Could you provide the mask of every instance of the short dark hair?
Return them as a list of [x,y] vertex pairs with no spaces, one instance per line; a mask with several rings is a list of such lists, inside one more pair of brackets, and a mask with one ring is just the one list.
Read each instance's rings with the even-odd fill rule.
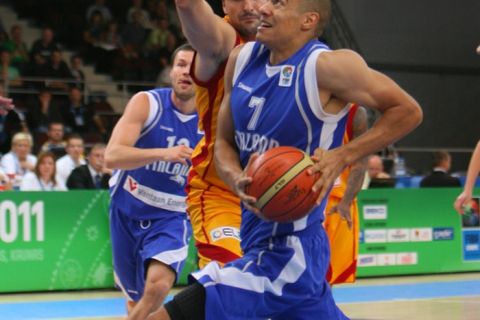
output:
[[432,153],[432,163],[434,167],[439,166],[443,161],[447,161],[451,158],[449,152],[445,150],[441,150]]
[[178,53],[178,52],[183,51],[195,51],[193,47],[188,43],[184,43],[175,49],[171,56],[171,60],[170,62],[172,65],[174,61]]

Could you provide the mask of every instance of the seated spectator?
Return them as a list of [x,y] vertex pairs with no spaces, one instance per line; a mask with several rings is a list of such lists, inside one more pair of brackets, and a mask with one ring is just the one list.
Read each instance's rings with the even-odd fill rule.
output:
[[77,87],[71,87],[69,93],[69,101],[62,109],[65,127],[67,132],[84,133],[98,132],[105,135],[106,130],[100,117],[96,115],[92,105],[86,105],[83,100],[82,93]]
[[34,60],[36,56],[40,56],[44,62],[50,62],[52,53],[54,50],[59,50],[60,48],[59,44],[54,40],[54,33],[52,29],[47,27],[42,30],[41,38],[36,40],[32,46],[30,53],[31,60]]
[[15,134],[12,139],[12,147],[11,151],[3,156],[0,161],[0,166],[6,174],[13,185],[14,189],[18,189],[25,174],[33,171],[37,161],[36,156],[32,155],[31,152],[33,144],[33,140],[31,134],[21,132]]
[[102,17],[102,20],[108,23],[112,18],[111,10],[105,5],[105,0],[95,0],[93,4],[92,4],[87,8],[86,15],[86,21],[90,21],[92,16],[95,12],[99,12]]
[[74,134],[75,135],[71,135],[67,138],[66,155],[65,155],[56,161],[56,181],[65,185],[68,178],[71,172],[78,166],[86,164],[84,157],[84,142],[82,137]]
[[62,52],[58,49],[54,49],[51,54],[51,60],[46,64],[43,72],[43,76],[47,79],[46,86],[52,90],[67,91],[69,87],[70,82],[72,78],[72,75],[68,66],[64,60],[63,61]]
[[8,191],[12,190],[12,184],[9,179],[8,177],[2,169],[0,167],[0,191]]
[[88,164],[80,166],[74,169],[68,178],[67,183],[68,189],[108,189],[108,181],[111,176],[111,171],[105,167],[104,156],[106,146],[103,144],[95,144],[90,151],[88,157]]
[[[391,179],[390,175],[384,171],[383,161],[381,157],[377,155],[371,155],[368,159],[367,170],[362,188],[362,189],[366,189],[372,187],[371,184],[372,180],[377,181],[383,179],[387,182]],[[386,185],[390,186],[389,184]]]
[[55,157],[53,153],[46,151],[48,152],[41,152],[38,156],[37,163],[35,167],[34,172],[30,172],[26,173],[20,185],[20,191],[67,191],[66,186],[56,181],[55,177],[56,173]]
[[[0,154],[4,154],[10,151],[12,138],[15,133],[20,132],[29,133],[29,129],[26,120],[26,118],[22,110],[15,108],[10,112],[6,113],[0,113]],[[0,96],[4,96],[4,90],[2,86],[0,86]]]
[[57,103],[53,97],[49,89],[43,88],[39,93],[37,99],[30,103],[28,107],[27,120],[29,127],[31,132],[36,133],[46,133],[48,130],[48,124],[52,122],[58,122],[63,123],[64,120],[61,114],[60,109]]
[[20,25],[14,24],[11,28],[11,39],[5,44],[5,48],[10,52],[12,65],[18,68],[21,74],[24,71],[29,61],[29,57],[28,50],[27,46],[23,39],[22,33],[22,29]]
[[0,77],[3,83],[8,83],[8,86],[19,87],[23,85],[23,82],[21,78],[19,69],[11,63],[11,59],[10,52],[6,49],[0,49]]
[[67,143],[64,139],[64,128],[63,123],[57,122],[51,122],[48,126],[47,136],[48,140],[43,143],[40,150],[42,152],[51,152],[55,157],[57,159],[64,156],[66,153],[66,147]]
[[132,0],[132,6],[128,9],[126,19],[127,23],[131,23],[135,21],[137,21],[146,29],[151,29],[149,13],[145,10],[143,8],[143,0]]
[[432,154],[433,162],[433,168],[431,173],[423,178],[420,183],[420,187],[460,187],[461,183],[459,179],[448,174],[451,167],[451,156],[447,151],[443,150],[441,151],[435,152]]
[[71,75],[74,79],[74,83],[71,84],[81,90],[83,90],[85,86],[85,75],[82,69],[83,69],[83,65],[82,58],[78,55],[72,55],[70,61],[70,69]]
[[101,13],[95,10],[88,21],[86,28],[83,33],[83,39],[86,44],[91,48],[96,46],[100,43],[102,34],[105,32],[106,24]]

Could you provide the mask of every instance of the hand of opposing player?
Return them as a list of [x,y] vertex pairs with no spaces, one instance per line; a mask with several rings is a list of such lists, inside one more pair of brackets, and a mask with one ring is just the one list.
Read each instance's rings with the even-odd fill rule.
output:
[[180,145],[166,149],[165,155],[162,158],[162,160],[170,162],[179,162],[185,165],[188,165],[187,160],[190,161],[193,151],[193,149],[184,145]]
[[333,206],[327,214],[329,215],[337,213],[339,213],[342,219],[344,219],[347,223],[348,226],[351,230],[352,224],[352,219],[350,207],[351,207],[349,203],[345,203],[342,199],[337,205]]
[[321,175],[320,178],[316,181],[312,189],[315,192],[320,191],[319,195],[316,202],[319,205],[333,184],[335,180],[340,174],[346,166],[345,160],[341,153],[336,149],[327,151],[320,148],[317,148],[315,151],[313,156],[311,157],[315,164],[309,169],[309,174],[314,174],[318,171]]
[[241,200],[244,205],[246,209],[257,214],[261,212],[255,207],[257,200],[256,198],[246,194],[245,189],[252,181],[252,178],[247,176],[246,172],[251,164],[259,155],[258,153],[251,154],[251,156],[247,165],[243,171],[235,179],[235,191]]
[[470,202],[471,198],[471,194],[469,194],[464,191],[457,197],[454,203],[454,207],[456,211],[460,214],[464,214],[464,206]]

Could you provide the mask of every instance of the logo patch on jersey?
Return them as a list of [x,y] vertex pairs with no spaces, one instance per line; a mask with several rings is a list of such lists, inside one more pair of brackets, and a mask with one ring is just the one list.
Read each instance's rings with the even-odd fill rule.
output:
[[232,238],[236,239],[240,241],[240,231],[239,229],[227,226],[223,226],[213,229],[210,233],[211,237],[214,242],[225,238]]
[[169,179],[183,186],[185,184],[186,180],[184,177],[178,174],[177,175],[171,176]]
[[170,132],[174,132],[174,129],[172,128],[161,125],[160,124],[160,128],[163,130],[169,131]]
[[280,74],[279,82],[279,86],[282,87],[290,87],[292,83],[293,79],[294,69],[295,71],[295,66],[289,65],[284,65],[286,66],[282,66]]
[[131,192],[135,190],[138,186],[137,182],[136,182],[130,177],[128,177],[128,187],[130,191]]
[[253,89],[250,87],[246,85],[241,82],[239,82],[238,87],[239,88],[244,90],[249,93],[252,93]]

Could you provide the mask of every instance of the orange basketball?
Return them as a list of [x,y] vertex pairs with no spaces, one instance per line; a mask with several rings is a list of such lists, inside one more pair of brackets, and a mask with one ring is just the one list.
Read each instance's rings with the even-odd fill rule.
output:
[[314,164],[311,158],[301,150],[293,147],[283,146],[268,150],[253,161],[247,171],[247,176],[252,177],[252,183],[247,186],[246,193],[256,198],[257,202],[256,206],[261,212],[261,218],[268,220],[279,222],[290,222],[301,218],[307,215],[313,207],[318,196],[319,192],[314,193],[311,189],[315,181],[319,178],[319,174],[309,175],[307,173],[308,168]]

